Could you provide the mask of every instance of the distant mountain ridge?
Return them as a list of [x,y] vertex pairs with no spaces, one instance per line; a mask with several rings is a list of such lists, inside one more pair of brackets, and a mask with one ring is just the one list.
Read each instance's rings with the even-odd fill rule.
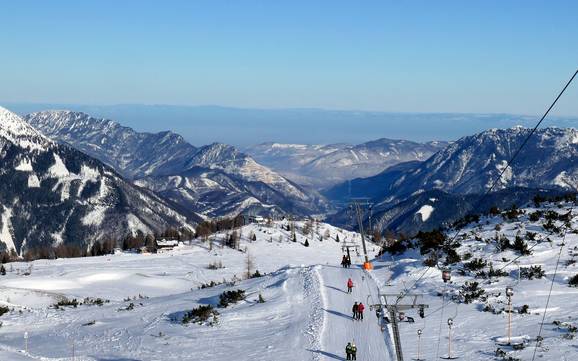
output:
[[371,176],[379,173],[388,167],[403,162],[418,160],[424,160],[436,152],[444,148],[449,143],[441,141],[433,141],[421,143],[404,140],[397,140],[383,138],[357,145],[341,144],[315,145],[265,143],[247,148],[246,151],[262,163],[281,173],[295,182],[321,189],[326,188],[346,180]]
[[34,127],[43,133],[62,142],[68,143],[87,154],[97,158],[114,168],[125,177],[133,179],[151,175],[168,174],[181,170],[189,159],[196,154],[197,149],[178,135],[169,131],[157,133],[139,133],[112,120],[95,118],[83,113],[64,110],[65,111],[45,111],[28,114],[24,118]]
[[[381,202],[389,202],[402,199],[407,196],[432,189],[438,189],[449,193],[466,194],[474,194],[486,191],[504,168],[531,130],[522,126],[506,129],[491,129],[478,134],[461,138],[423,162],[413,164],[397,177],[388,177],[389,172],[395,172],[396,168],[389,168],[378,175],[370,178],[353,180],[350,185],[362,195],[365,189],[381,188]],[[571,128],[551,128],[538,129],[528,142],[515,161],[504,174],[500,182],[496,185],[495,190],[511,187],[540,188],[574,190],[578,189],[578,130]],[[336,198],[344,195],[346,184],[341,184],[324,193]],[[387,182],[382,182],[383,178],[392,180]]]
[[44,136],[15,114],[1,107],[0,109],[0,248],[22,254],[25,250],[38,247],[52,247],[61,244],[75,244],[82,248],[106,237],[120,238],[131,232],[155,233],[163,231],[170,227],[192,227],[199,218],[192,212],[177,210],[177,206],[163,200],[149,191],[137,187],[125,181],[109,167],[77,150],[65,145],[59,144]]
[[140,133],[109,120],[97,119],[87,114],[67,111],[44,111],[26,115],[26,120],[43,132],[59,141],[67,143],[105,162],[140,186],[148,188],[187,209],[213,217],[234,215],[247,211],[264,214],[298,213],[302,215],[322,212],[327,206],[316,192],[306,191],[275,172],[255,162],[252,158],[229,145],[215,143],[198,148],[191,145],[178,135],[170,132],[155,133]]
[[[426,203],[434,207],[428,200],[430,192],[442,192],[432,198],[443,198],[443,218],[439,211],[429,222],[437,219],[438,224],[455,216],[451,213],[462,214],[466,202],[464,196],[474,199],[488,190],[514,154],[530,133],[531,129],[520,127],[506,129],[491,129],[474,135],[461,138],[422,162],[403,163],[389,168],[373,177],[355,179],[350,182],[340,184],[323,192],[332,201],[348,200],[350,189],[353,196],[370,198],[374,204],[376,213],[382,212],[381,218],[385,228],[407,222],[399,216],[403,213],[412,218],[412,227],[405,223],[405,229],[417,229],[422,225],[418,218],[413,218],[416,210]],[[512,203],[527,202],[531,195],[542,191],[565,192],[578,191],[578,130],[571,128],[559,128],[551,127],[537,130],[493,189]],[[402,212],[400,207],[411,210],[410,214]],[[408,200],[415,200],[408,209]]]

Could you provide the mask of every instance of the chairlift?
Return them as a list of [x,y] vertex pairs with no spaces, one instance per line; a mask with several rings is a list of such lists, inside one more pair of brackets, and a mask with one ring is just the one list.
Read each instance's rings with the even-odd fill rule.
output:
[[442,279],[444,283],[447,283],[451,281],[451,273],[449,269],[444,269],[442,272]]

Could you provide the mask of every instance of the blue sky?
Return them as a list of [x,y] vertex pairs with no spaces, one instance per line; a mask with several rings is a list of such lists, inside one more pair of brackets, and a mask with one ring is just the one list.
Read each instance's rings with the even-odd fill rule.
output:
[[[578,2],[574,1],[247,1],[6,1],[0,0],[2,18],[0,22],[0,102],[17,102],[97,104],[142,104],[217,105],[254,108],[278,108],[309,107],[407,112],[466,112],[540,114],[578,65]],[[578,84],[561,101],[555,113],[578,116]]]

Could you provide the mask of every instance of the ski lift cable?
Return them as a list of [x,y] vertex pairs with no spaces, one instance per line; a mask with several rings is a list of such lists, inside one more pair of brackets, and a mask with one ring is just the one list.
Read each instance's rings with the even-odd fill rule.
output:
[[[500,268],[499,267],[498,271],[503,271],[506,267],[515,262],[519,259],[528,255],[525,255],[522,254],[515,257]],[[546,237],[536,241],[532,246],[528,248],[528,251],[531,251],[538,245],[546,238],[550,236],[554,235],[555,231],[550,231],[548,235]],[[574,206],[569,207],[570,215],[574,214],[573,213],[573,210]]]
[[538,344],[538,340],[540,339],[543,328],[544,323],[550,301],[553,288],[555,280],[559,266],[562,253],[566,243],[566,237],[568,230],[572,226],[568,227],[565,227],[562,243],[560,247],[554,272],[550,286],[548,295],[542,319],[540,323],[539,331],[537,336],[533,354],[532,361],[534,361],[537,353]]
[[[495,178],[490,187],[478,200],[472,209],[475,209],[490,193],[501,179],[505,172],[509,169],[520,153],[522,149],[527,143],[532,135],[533,135],[544,120],[573,81],[578,74],[578,68],[570,78],[554,100],[531,131],[526,137],[520,146],[516,151],[496,178]],[[418,284],[418,283],[432,267],[429,265],[413,284],[410,288],[406,288],[400,295],[400,298],[405,293],[407,293]],[[464,225],[457,229],[454,235],[450,241],[451,242],[455,241],[459,234],[459,230],[466,226]]]

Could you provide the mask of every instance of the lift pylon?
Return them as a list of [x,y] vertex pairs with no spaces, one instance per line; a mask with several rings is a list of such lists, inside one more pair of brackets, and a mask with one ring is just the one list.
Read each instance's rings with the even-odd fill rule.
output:
[[361,237],[365,260],[363,266],[364,270],[369,270],[373,269],[373,266],[369,260],[365,239],[365,233],[363,223],[363,213],[362,206],[368,206],[371,210],[371,205],[366,198],[361,198],[359,199],[353,199],[350,204],[350,206],[354,211],[356,215],[359,231]]
[[[389,323],[391,324],[397,361],[403,361],[403,353],[401,343],[401,337],[399,331],[400,316],[403,312],[408,310],[417,309],[419,312],[420,317],[424,318],[424,309],[429,308],[429,305],[416,302],[418,298],[424,295],[416,294],[405,294],[403,298],[413,298],[413,302],[402,304],[398,302],[390,304],[386,301],[388,297],[395,297],[396,299],[401,295],[397,294],[380,293],[379,296],[380,303],[369,306],[371,309],[375,309],[380,317],[380,323],[383,332]],[[389,320],[387,317],[388,314]]]

